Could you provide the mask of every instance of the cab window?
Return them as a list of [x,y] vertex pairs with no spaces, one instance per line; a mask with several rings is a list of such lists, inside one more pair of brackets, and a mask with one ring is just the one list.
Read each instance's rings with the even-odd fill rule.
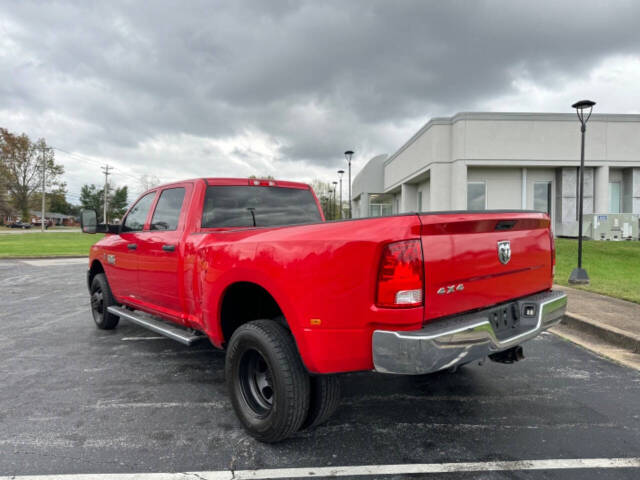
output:
[[202,228],[283,226],[317,222],[321,221],[319,210],[312,192],[307,189],[253,186],[209,186],[206,192],[202,217]]
[[167,189],[163,190],[157,203],[151,222],[150,230],[177,230],[181,211],[185,195],[185,187]]
[[127,232],[142,231],[151,206],[155,196],[155,192],[150,192],[140,199],[129,212],[122,225],[121,232]]

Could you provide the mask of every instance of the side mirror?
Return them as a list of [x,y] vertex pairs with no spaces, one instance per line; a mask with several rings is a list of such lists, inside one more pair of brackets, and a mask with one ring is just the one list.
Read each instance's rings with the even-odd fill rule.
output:
[[89,210],[82,210],[80,215],[81,227],[82,232],[90,234],[101,233],[120,234],[120,225],[106,224],[97,222],[97,214],[95,210],[91,209]]
[[83,233],[94,234],[97,232],[97,214],[95,210],[82,210],[80,215],[81,225],[81,229]]

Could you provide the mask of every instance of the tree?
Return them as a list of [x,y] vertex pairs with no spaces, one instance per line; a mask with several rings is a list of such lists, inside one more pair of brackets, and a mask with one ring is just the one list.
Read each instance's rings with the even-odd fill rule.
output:
[[[67,215],[71,215],[73,212],[73,206],[66,199],[67,192],[65,183],[61,183],[55,190],[46,193],[45,199],[46,205],[45,204],[46,212],[59,213]],[[41,201],[42,195],[40,191],[35,191],[30,200],[30,209],[38,211],[41,209]]]
[[92,209],[98,211],[102,210],[103,191],[98,189],[95,184],[88,185],[86,184],[81,187],[80,199],[81,209]]
[[23,219],[29,218],[29,206],[34,193],[42,189],[43,162],[45,177],[45,190],[60,185],[60,178],[64,171],[63,166],[55,163],[55,156],[52,148],[48,147],[44,139],[33,142],[26,134],[16,135],[3,128],[0,128],[0,174],[4,179],[9,196],[16,209],[20,211]]
[[66,215],[72,215],[73,211],[73,206],[67,201],[66,196],[67,192],[66,189],[66,185],[62,185],[57,189],[49,193],[45,198],[48,204],[47,211],[59,213]]
[[145,174],[140,177],[138,181],[141,193],[158,186],[161,184],[161,180],[155,175]]
[[[126,211],[128,203],[128,187],[124,186],[119,188],[109,184],[108,193],[108,208],[107,217],[113,219],[122,217]],[[82,209],[92,209],[98,211],[98,218],[103,211],[104,193],[104,188],[99,188],[94,184],[88,185],[86,184],[81,187],[80,200]]]
[[[114,189],[112,194],[109,195],[108,212],[110,218],[116,218],[121,219],[125,213],[127,209],[128,203],[128,187],[126,186]],[[112,191],[111,189],[108,191]]]
[[314,179],[311,183],[311,186],[319,199],[326,219],[329,220],[340,218],[338,216],[338,208],[334,193],[332,193],[331,184],[328,182],[324,182],[318,179]]
[[6,183],[6,178],[0,169],[0,223],[3,216],[7,216],[11,214],[11,208],[9,202],[9,198],[8,191]]

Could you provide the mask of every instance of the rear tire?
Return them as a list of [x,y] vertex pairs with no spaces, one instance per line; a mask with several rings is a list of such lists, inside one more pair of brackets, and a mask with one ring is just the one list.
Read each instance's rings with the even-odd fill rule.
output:
[[250,435],[262,442],[272,443],[285,439],[298,430],[306,418],[309,408],[310,386],[309,377],[303,366],[294,341],[289,331],[281,325],[271,320],[257,320],[242,325],[233,333],[227,349],[225,368],[226,381],[233,407],[239,419]]
[[94,321],[97,327],[104,330],[114,329],[117,325],[119,321],[119,317],[107,311],[108,306],[117,305],[114,299],[105,275],[101,273],[94,276],[92,281],[90,290],[91,298],[91,308]]
[[311,377],[310,382],[311,390],[309,410],[307,417],[302,425],[302,429],[312,429],[323,423],[330,418],[338,407],[340,402],[341,392],[341,386],[339,377],[335,375],[321,375]]

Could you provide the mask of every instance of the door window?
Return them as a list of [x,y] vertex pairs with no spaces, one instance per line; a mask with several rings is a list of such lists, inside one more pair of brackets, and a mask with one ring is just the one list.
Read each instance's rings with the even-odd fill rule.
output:
[[163,190],[157,203],[151,222],[150,230],[164,230],[168,231],[177,230],[180,215],[185,195],[185,189],[181,187],[168,189]]
[[124,221],[122,227],[122,232],[142,231],[155,196],[155,192],[150,192],[140,199],[129,212]]
[[550,182],[536,182],[534,185],[534,210],[539,211],[549,214],[551,213],[551,186]]

